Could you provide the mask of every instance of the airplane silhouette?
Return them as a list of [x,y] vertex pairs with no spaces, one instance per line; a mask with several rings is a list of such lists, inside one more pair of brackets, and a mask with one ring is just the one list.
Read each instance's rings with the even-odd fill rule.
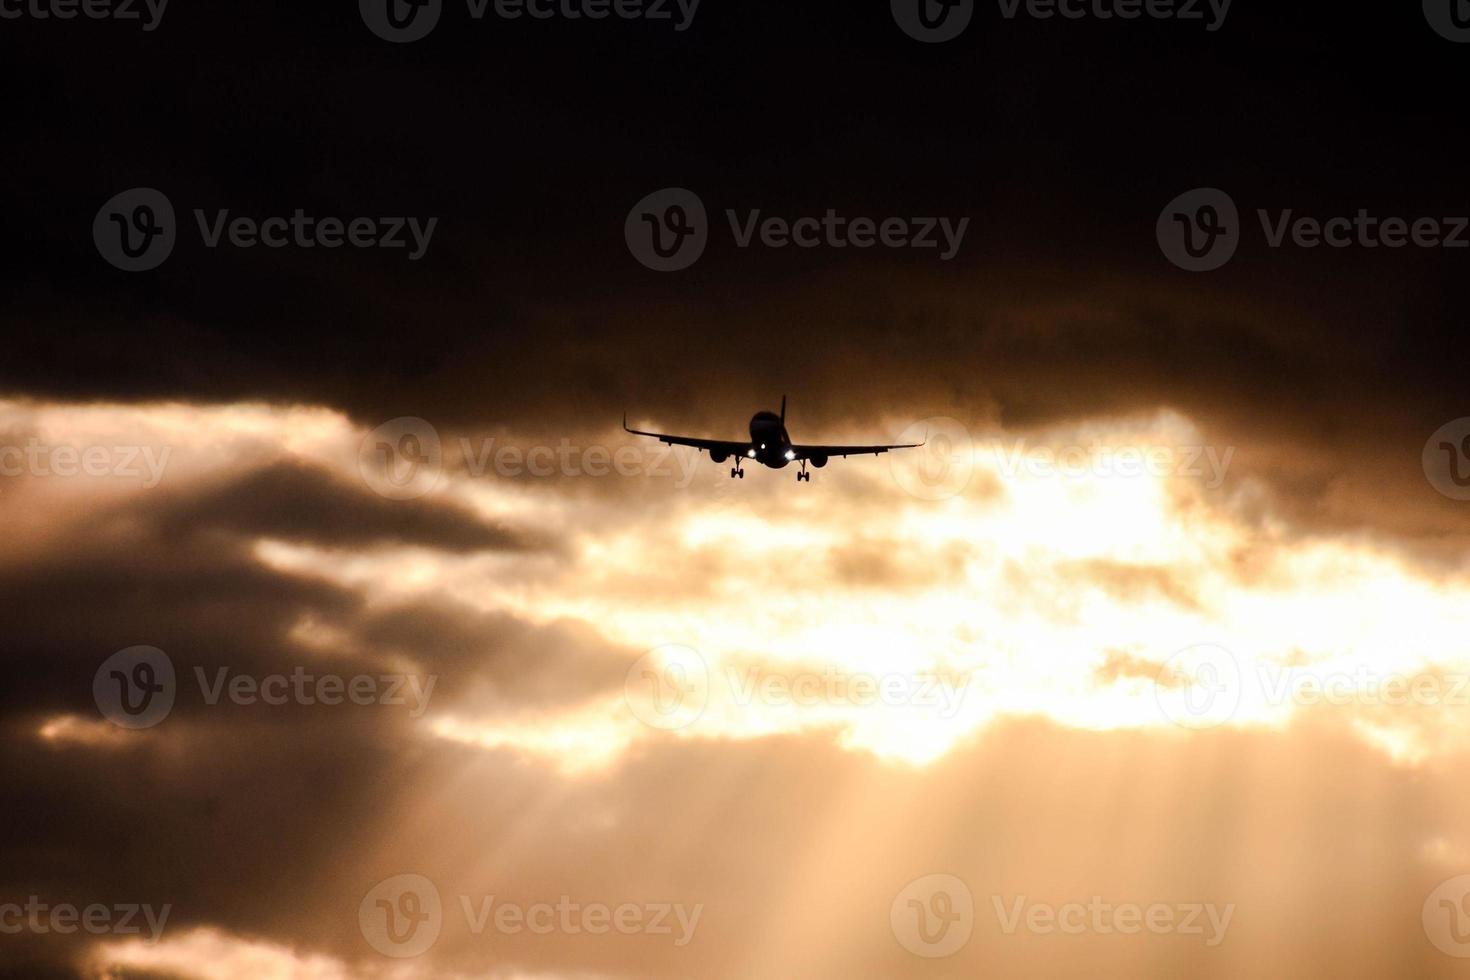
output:
[[680,436],[632,429],[628,426],[625,412],[622,426],[628,433],[655,438],[666,444],[690,446],[708,452],[715,463],[721,463],[733,456],[737,462],[730,472],[731,478],[744,478],[743,463],[747,458],[774,469],[783,468],[793,461],[802,464],[797,476],[798,481],[810,481],[807,463],[817,468],[825,467],[830,457],[884,453],[891,450],[920,447],[925,444],[851,446],[829,445],[798,445],[791,442],[785,424],[786,398],[783,394],[780,414],[761,410],[751,417],[749,425],[750,441],[729,441]]

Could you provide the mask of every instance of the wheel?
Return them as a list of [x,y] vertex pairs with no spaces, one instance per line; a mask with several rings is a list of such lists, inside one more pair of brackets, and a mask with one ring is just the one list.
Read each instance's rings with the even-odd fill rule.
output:
[[744,474],[743,470],[739,470],[738,469],[737,474],[739,478],[743,479],[744,475]]
[[732,468],[730,472],[730,477],[734,479],[737,475],[738,471],[736,468]]

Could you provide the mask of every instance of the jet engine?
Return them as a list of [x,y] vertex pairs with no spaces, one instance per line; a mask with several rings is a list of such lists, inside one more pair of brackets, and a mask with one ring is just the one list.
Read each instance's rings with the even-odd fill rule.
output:
[[824,455],[814,455],[808,458],[811,465],[817,468],[822,468],[826,466],[828,462],[828,457]]
[[712,450],[710,453],[711,460],[718,465],[724,462],[728,459],[728,454],[724,452]]

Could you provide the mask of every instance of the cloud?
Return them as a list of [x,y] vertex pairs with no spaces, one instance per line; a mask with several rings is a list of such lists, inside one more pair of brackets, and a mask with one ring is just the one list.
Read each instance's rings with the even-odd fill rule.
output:
[[[976,934],[948,968],[1049,976],[1087,959],[1106,975],[1139,975],[1159,954],[1190,975],[1276,958],[1285,975],[1380,975],[1422,948],[1417,905],[1470,848],[1460,828],[1470,803],[1455,778],[1469,731],[1448,696],[1470,661],[1461,639],[1463,582],[1370,541],[1273,527],[1186,476],[1007,472],[996,439],[976,443],[977,490],[936,501],[913,496],[885,470],[831,469],[798,495],[752,480],[756,502],[671,488],[633,495],[619,477],[527,487],[450,471],[440,492],[416,501],[382,501],[352,476],[363,431],[322,410],[218,409],[181,426],[179,407],[131,407],[129,425],[174,432],[183,468],[153,490],[133,487],[73,509],[74,482],[31,479],[24,487],[34,511],[54,518],[25,539],[26,560],[0,560],[0,602],[11,611],[2,658],[11,680],[0,699],[0,803],[11,816],[0,849],[6,892],[57,901],[170,904],[169,929],[156,947],[108,936],[81,958],[57,936],[23,935],[9,948],[39,969],[132,969],[203,980],[239,964],[282,977],[483,975],[488,964],[510,976],[746,976],[758,973],[932,975],[892,934],[890,905],[909,881],[939,871],[966,880],[976,897]],[[1238,909],[1221,947],[1094,933],[1078,938],[1002,931],[992,908],[1023,894],[1033,901],[1214,902]],[[437,680],[423,715],[385,704],[210,702],[200,681],[228,676],[409,674]],[[543,934],[484,925],[462,911],[494,902],[700,907],[691,942],[678,947],[659,932]],[[91,700],[92,676],[107,655],[137,642],[165,649],[181,677],[175,709],[155,728],[124,732],[101,718]],[[1243,667],[1239,707],[1220,728],[1189,732],[1160,712],[1157,668],[1182,646],[1224,642]],[[378,882],[410,872],[435,882],[447,916],[427,958],[401,967],[371,949],[358,922],[359,903]],[[704,666],[706,699],[683,727],[661,728],[638,714],[652,693],[630,670],[665,644],[686,644]],[[1106,419],[1029,434],[1035,445],[1078,445],[1098,432],[1115,441],[1175,445],[1195,438],[1185,419]],[[111,440],[116,414],[34,405],[30,428],[47,439]],[[1369,699],[1380,677],[1436,678],[1443,701],[1427,712]],[[1349,677],[1345,703],[1308,703],[1293,679]],[[1280,925],[1304,907],[1337,909],[1312,936],[1283,942]],[[955,698],[924,698],[930,680]]]

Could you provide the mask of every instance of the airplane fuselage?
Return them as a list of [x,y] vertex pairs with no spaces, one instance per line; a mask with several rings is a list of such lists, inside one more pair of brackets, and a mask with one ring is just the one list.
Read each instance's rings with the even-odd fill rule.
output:
[[785,426],[786,399],[783,395],[780,412],[761,411],[754,414],[749,421],[749,442],[669,434],[630,428],[624,413],[623,429],[633,434],[657,439],[668,445],[690,446],[708,453],[713,462],[721,464],[733,458],[730,476],[735,479],[744,477],[743,463],[753,461],[770,468],[780,469],[795,461],[799,466],[797,477],[798,482],[810,482],[811,476],[807,466],[817,469],[825,468],[830,458],[884,453],[894,449],[916,448],[923,444],[885,445],[794,445]]
[[760,411],[751,418],[749,427],[751,442],[747,457],[766,466],[779,469],[785,467],[790,461],[787,454],[791,446],[791,441],[783,422],[777,414],[767,411]]

